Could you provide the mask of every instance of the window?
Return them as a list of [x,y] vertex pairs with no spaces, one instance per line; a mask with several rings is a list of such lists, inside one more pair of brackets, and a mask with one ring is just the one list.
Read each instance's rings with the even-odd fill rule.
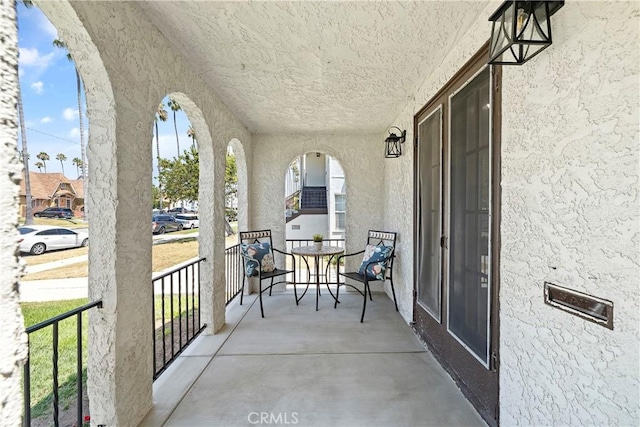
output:
[[62,190],[66,190],[67,188],[67,187],[66,183],[61,183],[60,185],[60,189]]
[[341,230],[345,230],[346,216],[346,196],[343,194],[334,194],[335,225],[335,229]]
[[74,232],[74,231],[66,229],[56,229],[57,233],[57,234],[62,235],[73,235],[78,234]]
[[66,208],[71,208],[71,199],[67,198],[66,201]]

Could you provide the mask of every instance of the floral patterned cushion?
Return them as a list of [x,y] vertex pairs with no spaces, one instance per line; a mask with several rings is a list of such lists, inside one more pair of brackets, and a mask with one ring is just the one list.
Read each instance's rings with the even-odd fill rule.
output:
[[239,246],[245,259],[245,272],[246,276],[254,276],[258,274],[258,265],[261,265],[261,272],[273,272],[275,269],[273,254],[271,250],[270,243],[263,243],[248,244],[244,243]]
[[358,270],[359,275],[365,275],[365,268],[366,270],[366,276],[372,280],[384,280],[389,256],[390,256],[393,250],[393,246],[377,245],[366,245],[362,263]]

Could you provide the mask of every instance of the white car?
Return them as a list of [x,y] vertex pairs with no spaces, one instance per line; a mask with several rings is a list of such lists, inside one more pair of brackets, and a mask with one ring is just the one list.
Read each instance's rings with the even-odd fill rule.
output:
[[175,217],[176,221],[182,224],[184,229],[191,228],[189,229],[198,228],[199,226],[199,222],[198,215],[196,214],[176,214]]
[[19,250],[22,252],[27,252],[33,255],[40,255],[47,251],[88,246],[89,241],[88,234],[84,232],[62,227],[38,225],[30,225],[28,226],[22,226],[18,228],[21,235],[19,243]]

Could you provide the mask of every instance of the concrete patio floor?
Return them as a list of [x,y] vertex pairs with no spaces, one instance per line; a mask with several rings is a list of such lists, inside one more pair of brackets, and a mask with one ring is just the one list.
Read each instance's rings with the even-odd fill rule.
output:
[[154,407],[141,424],[147,426],[249,426],[258,424],[312,426],[473,426],[485,424],[448,375],[417,339],[409,327],[394,309],[393,302],[384,294],[374,294],[374,302],[368,302],[365,323],[359,323],[362,297],[351,293],[341,294],[339,307],[334,310],[331,298],[325,290],[320,298],[320,308],[316,313],[314,295],[307,295],[296,307],[292,292],[264,296],[265,319],[261,319],[259,303],[255,295],[245,298],[243,307],[236,300],[227,308],[227,323],[217,335],[199,337],[154,384]]

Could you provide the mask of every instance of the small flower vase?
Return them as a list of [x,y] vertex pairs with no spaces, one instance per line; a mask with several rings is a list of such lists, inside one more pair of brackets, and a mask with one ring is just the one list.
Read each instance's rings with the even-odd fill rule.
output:
[[323,242],[321,241],[319,242],[314,242],[314,244],[316,251],[321,251],[323,246]]

